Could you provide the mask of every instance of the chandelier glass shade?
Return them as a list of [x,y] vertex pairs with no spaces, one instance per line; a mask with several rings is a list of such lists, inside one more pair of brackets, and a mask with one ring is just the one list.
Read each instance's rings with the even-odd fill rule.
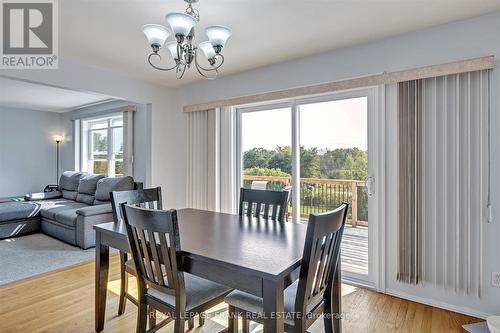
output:
[[[185,13],[170,13],[165,16],[166,21],[170,29],[164,26],[156,24],[147,24],[143,26],[143,31],[152,50],[148,57],[148,61],[151,66],[157,70],[166,71],[175,70],[177,79],[182,78],[187,68],[195,67],[199,74],[205,78],[210,79],[215,79],[219,73],[218,71],[224,62],[224,57],[221,53],[231,35],[231,30],[225,26],[217,25],[207,27],[205,30],[208,40],[202,42],[196,47],[193,43],[196,25],[200,17],[198,10],[191,5],[199,0],[184,0],[189,4]],[[164,46],[168,49],[168,53],[172,58],[172,65],[168,67],[162,67],[155,63],[162,60],[159,52]],[[199,62],[198,57],[204,57],[208,63],[207,67],[202,66]],[[171,35],[175,40],[167,41]],[[156,61],[152,60],[157,57]]]

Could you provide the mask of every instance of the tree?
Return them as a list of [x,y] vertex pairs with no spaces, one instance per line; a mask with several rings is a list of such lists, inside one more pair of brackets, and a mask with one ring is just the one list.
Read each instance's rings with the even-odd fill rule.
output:
[[243,160],[243,164],[244,168],[269,168],[269,163],[271,159],[275,152],[262,148],[252,148],[244,153]]
[[291,147],[287,146],[283,146],[285,147],[277,147],[274,152],[274,153],[269,162],[269,168],[273,168],[278,169],[286,173],[291,174],[292,170],[291,165]]
[[320,158],[317,147],[307,149],[301,146],[300,149],[300,173],[301,177],[308,178],[316,178],[320,177]]
[[340,148],[332,150],[327,150],[320,158],[320,178],[339,179],[339,178],[346,179],[352,179],[363,180],[366,178],[367,170],[367,152],[359,149],[360,148]]

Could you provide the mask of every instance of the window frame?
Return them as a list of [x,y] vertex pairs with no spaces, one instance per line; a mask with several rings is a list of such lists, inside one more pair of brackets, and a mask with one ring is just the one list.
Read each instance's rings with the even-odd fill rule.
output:
[[[124,120],[123,114],[118,113],[105,116],[88,118],[82,119],[80,122],[81,141],[80,148],[80,154],[81,158],[80,165],[80,170],[93,173],[93,163],[96,161],[100,161],[107,162],[107,169],[106,174],[111,177],[116,177],[115,168],[117,162],[121,162],[124,168],[125,161],[124,136]],[[94,133],[99,131],[106,131],[107,139],[107,151],[102,153],[106,153],[106,159],[100,158],[94,158],[93,144],[93,133]],[[122,133],[122,159],[116,158],[114,148],[115,139],[114,136],[116,130],[121,129]],[[105,122],[106,122],[106,127],[92,129],[90,128],[92,123]],[[113,121],[118,119],[122,121],[121,125],[113,125]],[[125,173],[125,168],[123,174],[117,174],[122,177]]]

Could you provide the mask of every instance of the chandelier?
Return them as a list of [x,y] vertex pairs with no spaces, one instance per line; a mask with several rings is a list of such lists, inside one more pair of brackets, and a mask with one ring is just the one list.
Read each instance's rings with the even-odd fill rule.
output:
[[[170,30],[164,26],[156,24],[147,24],[143,26],[143,31],[147,38],[152,50],[147,59],[150,65],[157,70],[166,71],[175,70],[177,79],[181,79],[186,71],[186,68],[190,68],[193,64],[200,75],[208,79],[214,79],[218,76],[218,71],[224,62],[224,58],[221,52],[230,36],[231,36],[231,30],[225,26],[217,25],[207,27],[205,30],[208,40],[200,43],[197,47],[193,45],[193,41],[195,34],[195,27],[200,18],[199,11],[191,6],[199,0],[183,0],[188,3],[185,13],[170,13],[165,16],[167,22],[171,29]],[[173,64],[169,67],[161,67],[153,63],[153,57],[161,62],[161,56],[158,51],[165,45],[173,59]],[[201,49],[208,63],[207,67],[202,66],[198,61],[199,51]],[[176,40],[167,42],[167,40],[172,34]]]

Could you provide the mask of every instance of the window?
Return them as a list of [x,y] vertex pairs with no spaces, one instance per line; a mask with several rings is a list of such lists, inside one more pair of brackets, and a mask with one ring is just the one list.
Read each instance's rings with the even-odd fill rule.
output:
[[112,177],[124,175],[124,148],[123,125],[123,116],[120,114],[103,118],[89,119],[81,121],[82,138],[81,151],[81,170],[96,174],[107,174]]
[[342,244],[342,270],[343,278],[369,285],[373,283],[376,273],[375,269],[376,257],[374,236],[377,231],[377,215],[374,186],[374,178],[377,173],[378,140],[377,93],[376,87],[335,93],[330,95],[299,98],[272,104],[263,104],[238,108],[238,151],[239,185],[249,188],[273,190],[289,189],[292,197],[288,211],[288,220],[296,222],[307,222],[311,213],[318,214],[335,209],[344,201],[350,203]]

